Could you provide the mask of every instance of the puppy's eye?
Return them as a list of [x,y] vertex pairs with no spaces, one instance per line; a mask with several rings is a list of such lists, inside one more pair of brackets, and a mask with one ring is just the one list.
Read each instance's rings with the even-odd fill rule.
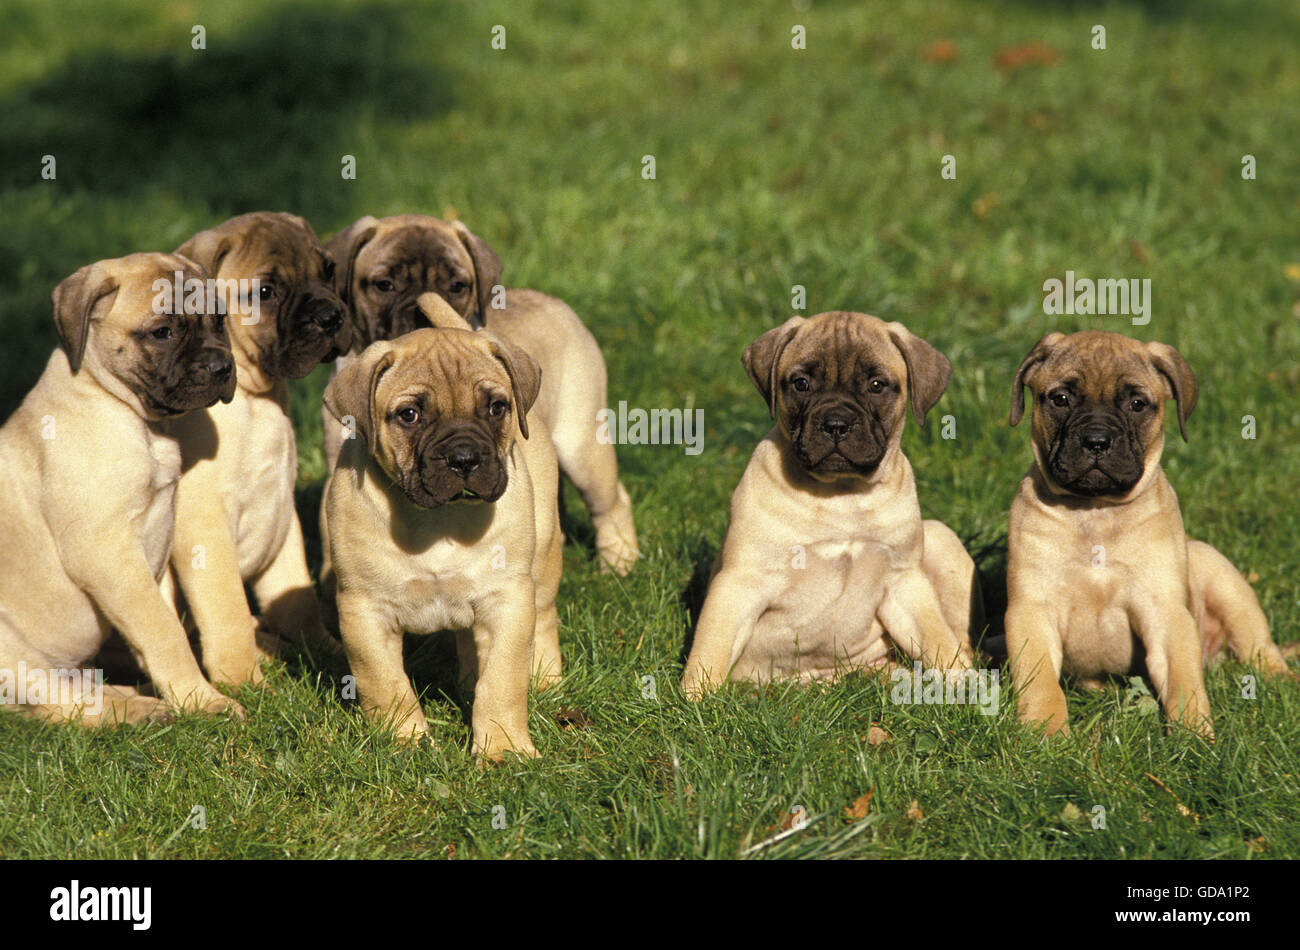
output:
[[807,378],[802,376],[791,379],[791,384],[794,389],[799,392],[807,392],[810,388],[810,383]]
[[505,400],[494,400],[489,406],[489,415],[495,418],[503,416],[508,411],[509,405]]
[[272,299],[276,293],[276,289],[273,284],[264,282],[260,284],[259,296],[262,301],[267,301]]
[[1129,405],[1130,410],[1134,412],[1142,412],[1148,407],[1149,403],[1144,399],[1140,397],[1133,398]]
[[448,288],[449,292],[455,294],[459,294],[467,290],[469,285],[465,281],[457,279],[451,282]]
[[1058,408],[1064,408],[1069,406],[1069,395],[1064,392],[1056,392],[1049,395],[1049,400],[1052,405]]
[[164,325],[156,328],[150,332],[151,337],[157,340],[168,340],[172,338],[173,334],[172,328]]
[[323,262],[323,276],[325,281],[331,281],[335,274],[336,266],[333,261],[328,259]]
[[873,394],[878,394],[882,392],[886,389],[886,384],[884,380],[880,378],[875,378],[870,381],[868,387],[869,392]]
[[397,420],[403,425],[409,427],[413,426],[419,422],[420,416],[419,410],[413,406],[409,406],[399,409],[395,414]]
[[373,285],[375,289],[382,293],[390,293],[394,291],[395,287],[394,283],[388,279],[381,279],[374,282]]

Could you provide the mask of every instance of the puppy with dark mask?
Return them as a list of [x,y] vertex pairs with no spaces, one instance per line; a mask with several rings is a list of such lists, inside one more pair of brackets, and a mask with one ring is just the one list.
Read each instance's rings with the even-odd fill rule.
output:
[[539,368],[525,352],[485,331],[427,328],[371,345],[336,376],[325,390],[325,408],[347,433],[326,497],[341,632],[363,709],[372,720],[391,726],[402,740],[416,739],[428,731],[427,721],[403,667],[403,635],[455,631],[463,683],[472,691],[473,753],[493,760],[509,753],[537,755],[527,728],[529,676],[543,687],[558,681],[561,671],[556,600],[562,562],[557,502],[558,469],[544,424],[529,414],[540,387]]
[[[597,438],[599,412],[607,408],[606,364],[597,342],[578,317],[563,301],[536,291],[501,287],[502,265],[495,251],[461,222],[407,214],[380,219],[364,217],[343,230],[327,244],[339,263],[338,287],[353,313],[357,330],[354,351],[429,324],[418,302],[422,293],[436,293],[474,329],[485,328],[528,353],[542,368],[542,386],[533,414],[549,428],[561,469],[580,492],[590,512],[602,567],[625,575],[640,556],[629,496],[620,482],[614,446]],[[338,450],[340,430],[331,420],[325,419],[325,455],[331,467]]]
[[[0,467],[7,487],[0,494],[0,521],[6,525],[6,542],[0,546],[0,671],[16,680],[44,679],[43,695],[15,708],[41,718],[98,726],[168,717],[172,710],[243,714],[241,706],[216,691],[200,672],[175,609],[175,590],[167,567],[173,541],[175,495],[181,472],[181,451],[168,425],[234,395],[235,367],[223,316],[216,308],[173,306],[175,295],[158,291],[180,274],[185,282],[205,280],[205,270],[187,257],[149,253],[102,261],[83,268],[62,282],[53,294],[55,320],[62,346],[53,353],[39,381],[0,430]],[[154,686],[154,698],[118,685],[102,689],[53,690],[53,680],[72,685],[115,627]]]
[[[285,213],[255,213],[238,216],[189,239],[179,250],[200,262],[220,283],[237,370],[234,400],[178,421],[173,428],[183,449],[184,469],[176,499],[177,523],[173,567],[199,632],[204,667],[214,681],[235,684],[260,681],[258,627],[244,587],[250,586],[264,627],[273,636],[306,645],[320,655],[342,655],[338,642],[325,633],[307,563],[293,495],[299,461],[289,407],[289,380],[299,378],[349,348],[352,334],[346,308],[333,288],[334,263],[305,220]],[[239,298],[240,294],[256,294],[256,300]]]
[[1038,342],[1018,368],[1012,391],[1011,425],[1025,415],[1024,388],[1031,390],[1033,464],[1022,482],[1010,513],[1006,644],[1022,722],[1044,726],[1048,733],[1069,732],[1065,695],[1060,685],[1061,673],[1072,673],[1091,685],[1106,674],[1148,673],[1169,720],[1212,738],[1211,710],[1203,679],[1203,660],[1219,652],[1226,642],[1238,658],[1279,674],[1287,669],[1253,591],[1238,571],[1213,546],[1186,538],[1176,495],[1159,465],[1164,445],[1164,404],[1174,399],[1180,431],[1186,439],[1186,420],[1197,403],[1197,384],[1189,364],[1172,346],[1158,342],[1144,343],[1115,333],[1093,331],[1071,334],[1051,333]]
[[946,357],[898,323],[887,323],[865,314],[838,311],[791,319],[747,347],[742,362],[778,423],[756,449],[732,498],[730,522],[718,556],[685,671],[683,688],[692,699],[725,680],[826,679],[854,669],[886,665],[895,645],[910,658],[950,673],[970,668],[972,627],[982,620],[974,563],[955,534],[940,521],[922,520],[911,467],[900,446],[909,406],[919,424],[943,393],[952,370]]

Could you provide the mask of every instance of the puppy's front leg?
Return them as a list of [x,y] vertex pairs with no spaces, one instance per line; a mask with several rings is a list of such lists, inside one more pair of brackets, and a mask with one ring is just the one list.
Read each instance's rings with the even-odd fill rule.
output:
[[473,634],[481,671],[476,688],[472,711],[473,753],[498,762],[506,752],[533,757],[537,755],[528,731],[528,696],[536,615],[534,585],[531,578],[520,577],[507,581],[503,587],[476,605]]
[[377,608],[363,595],[341,591],[338,601],[341,634],[351,670],[356,679],[359,700],[366,715],[375,723],[391,727],[400,740],[412,740],[428,732],[427,721],[404,668],[403,655],[403,632],[383,610]]
[[711,581],[697,624],[691,651],[687,661],[681,686],[688,699],[698,700],[708,691],[721,685],[728,677],[733,660],[752,636],[755,625],[767,606],[766,600],[756,592],[763,590],[762,579],[741,571],[723,569]]
[[198,627],[204,667],[213,682],[235,685],[260,683],[263,679],[257,657],[254,622],[238,567],[236,550],[224,510],[218,500],[186,490],[190,487],[183,479],[177,494],[177,516],[171,565]]
[[[241,705],[218,692],[203,676],[176,613],[167,603],[141,551],[124,546],[120,548],[60,551],[70,577],[88,594],[111,624],[121,632],[163,699],[174,709],[211,713],[228,712],[240,717],[246,715]],[[88,533],[83,536],[103,542],[103,535]]]
[[1021,722],[1030,725],[1044,724],[1047,735],[1069,732],[1066,698],[1060,682],[1063,654],[1059,633],[1043,606],[1013,594],[1005,616],[1006,643],[1012,679],[1018,698],[1018,714]]
[[267,569],[251,583],[263,621],[270,632],[314,649],[326,657],[340,657],[342,652],[337,641],[327,634],[321,619],[320,608],[307,566],[301,527],[296,514],[291,519],[284,543]]
[[964,636],[958,637],[945,620],[934,588],[925,574],[918,570],[905,574],[889,586],[877,611],[878,618],[890,637],[910,658],[922,661],[925,665],[950,673],[971,668],[971,650]]
[[1214,734],[1209,700],[1204,683],[1201,637],[1195,619],[1185,606],[1175,600],[1172,605],[1130,607],[1130,623],[1146,650],[1147,669],[1168,719],[1212,741]]

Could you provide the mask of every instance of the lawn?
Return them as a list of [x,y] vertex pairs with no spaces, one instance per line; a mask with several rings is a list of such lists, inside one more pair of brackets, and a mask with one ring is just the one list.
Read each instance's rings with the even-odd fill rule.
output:
[[[326,237],[362,215],[417,211],[462,218],[503,257],[507,284],[539,288],[569,301],[603,344],[614,406],[704,409],[703,453],[668,444],[619,448],[645,557],[626,580],[598,572],[585,508],[567,485],[565,571],[559,597],[565,681],[531,702],[531,732],[543,758],[478,769],[469,755],[465,711],[448,671],[455,649],[433,637],[411,643],[434,744],[400,749],[339,695],[343,671],[301,657],[269,667],[267,687],[240,691],[248,722],[196,718],[96,735],[0,715],[0,857],[846,857],[977,858],[1300,857],[1300,684],[1261,682],[1255,699],[1242,698],[1243,666],[1228,662],[1207,674],[1218,741],[1167,734],[1138,680],[1098,693],[1069,689],[1073,735],[1047,744],[1018,726],[1006,676],[996,715],[965,707],[893,704],[889,681],[858,675],[829,687],[731,687],[696,705],[678,691],[685,645],[738,476],[771,420],[738,360],[746,344],[790,315],[793,286],[806,288],[806,313],[848,308],[902,321],[951,358],[953,381],[923,430],[910,421],[904,439],[925,514],[950,524],[977,560],[994,633],[1001,631],[1008,505],[1031,458],[1027,428],[1007,426],[1011,378],[1023,354],[1047,331],[1107,328],[1178,346],[1202,386],[1185,445],[1171,421],[1164,460],[1190,535],[1213,542],[1252,579],[1279,642],[1300,639],[1300,252],[1295,223],[1300,214],[1300,8],[1286,0],[1147,2],[763,2],[271,3],[7,2],[0,13],[0,417],[13,411],[55,345],[49,291],[82,264],[139,250],[169,250],[226,216],[258,209],[300,212]],[[1151,279],[1151,321],[1044,314],[1042,283],[1065,274]],[[313,555],[322,476],[319,405],[326,369],[294,387],[300,462],[299,505]],[[56,180],[40,176],[44,155],[56,156]],[[193,25],[205,26],[206,49],[191,48]],[[340,175],[344,155],[356,157],[355,181]],[[942,416],[952,415],[957,438],[940,438]],[[793,26],[806,27],[806,49],[792,49]],[[505,26],[506,49],[491,48],[494,25]],[[1256,178],[1242,179],[1243,155],[1255,156]],[[1096,24],[1106,27],[1106,49],[1091,47]],[[1022,64],[1007,50],[1039,43]]]

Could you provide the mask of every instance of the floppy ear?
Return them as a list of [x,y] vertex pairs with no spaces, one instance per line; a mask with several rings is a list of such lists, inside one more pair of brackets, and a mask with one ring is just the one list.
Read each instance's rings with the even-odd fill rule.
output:
[[522,349],[494,336],[489,336],[492,355],[503,363],[511,381],[513,398],[516,406],[518,424],[522,437],[527,439],[529,435],[526,418],[527,413],[535,402],[540,390],[541,369],[534,359]]
[[1158,342],[1149,342],[1146,347],[1151,354],[1154,367],[1167,380],[1176,403],[1180,432],[1185,442],[1188,441],[1185,423],[1197,403],[1198,387],[1194,374],[1184,357],[1172,346]]
[[1035,367],[1045,361],[1056,343],[1065,336],[1062,332],[1053,331],[1040,339],[1023,360],[1018,369],[1013,383],[1010,418],[1010,426],[1016,426],[1023,417],[1025,406],[1023,390],[1028,373]]
[[395,362],[394,345],[389,341],[380,341],[373,344],[352,360],[328,383],[323,396],[324,406],[335,419],[346,426],[345,418],[350,417],[359,436],[365,439],[369,450],[373,453],[376,443],[378,424],[375,401],[377,387],[384,373]]
[[927,413],[937,402],[945,390],[952,373],[951,363],[943,354],[927,342],[914,334],[898,321],[888,324],[888,333],[902,355],[907,369],[910,400],[914,416],[919,426],[923,425]]
[[780,326],[766,332],[746,347],[742,354],[741,361],[755,386],[768,404],[771,417],[776,418],[777,368],[782,352],[806,318],[799,316],[792,316]]
[[218,276],[222,260],[234,248],[234,237],[229,233],[215,228],[198,232],[179,247],[175,253],[194,261],[208,275],[214,278]]
[[418,297],[416,301],[417,306],[432,326],[441,329],[457,329],[473,331],[473,326],[439,295],[433,292],[425,292]]
[[81,268],[58,285],[52,293],[54,319],[61,344],[65,351],[73,374],[78,371],[82,363],[91,322],[97,312],[102,313],[110,309],[119,286],[117,278],[105,276],[98,264],[91,264]]
[[483,240],[474,234],[461,221],[457,220],[450,223],[475,264],[475,273],[477,316],[479,324],[486,324],[487,320],[486,316],[493,287],[501,283],[503,268],[500,258]]
[[352,288],[356,258],[359,252],[376,234],[379,222],[372,216],[364,216],[335,235],[326,245],[326,249],[335,264],[335,288],[344,303],[351,306],[352,302]]

